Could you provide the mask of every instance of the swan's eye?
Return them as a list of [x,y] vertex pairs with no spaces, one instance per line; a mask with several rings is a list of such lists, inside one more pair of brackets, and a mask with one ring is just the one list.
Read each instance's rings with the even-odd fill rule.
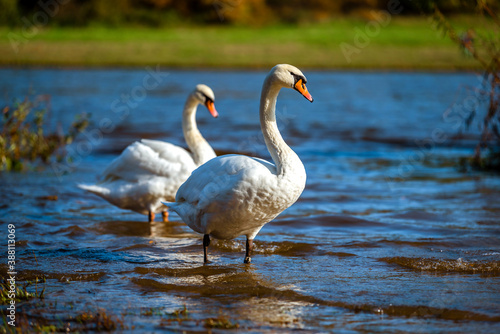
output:
[[294,77],[294,87],[301,79],[303,83],[304,84],[308,83],[307,82],[306,78],[302,75],[298,75],[292,72],[289,73]]
[[201,96],[201,98],[204,102],[205,103],[210,100],[211,100],[208,96],[203,93],[200,92]]

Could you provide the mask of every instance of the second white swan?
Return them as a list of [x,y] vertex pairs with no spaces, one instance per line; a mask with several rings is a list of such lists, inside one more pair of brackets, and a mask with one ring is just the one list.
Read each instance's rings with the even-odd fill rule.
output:
[[[94,185],[77,185],[81,188],[99,196],[118,207],[148,215],[150,223],[154,220],[156,212],[162,208],[161,201],[173,201],[179,187],[191,174],[193,170],[216,156],[215,152],[198,130],[196,123],[196,112],[198,104],[204,104],[214,118],[219,116],[214,106],[214,92],[207,86],[200,83],[188,97],[183,112],[182,127],[185,140],[191,152],[187,151],[183,148],[163,141],[142,139],[127,147],[104,171],[99,178],[100,182]],[[167,211],[163,211],[163,221],[167,220]]]

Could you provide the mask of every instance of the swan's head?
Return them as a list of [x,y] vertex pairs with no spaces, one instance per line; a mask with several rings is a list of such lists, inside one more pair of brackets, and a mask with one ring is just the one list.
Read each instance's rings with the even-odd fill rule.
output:
[[215,108],[214,103],[215,98],[212,89],[206,85],[202,84],[198,84],[192,94],[197,101],[201,104],[204,104],[207,108],[213,117],[218,117],[218,113]]
[[308,91],[306,87],[307,80],[303,73],[299,69],[294,66],[286,64],[279,64],[274,67],[269,74],[273,81],[277,82],[284,87],[288,88],[292,88],[300,93],[307,99],[311,102],[313,102],[313,99],[311,95]]

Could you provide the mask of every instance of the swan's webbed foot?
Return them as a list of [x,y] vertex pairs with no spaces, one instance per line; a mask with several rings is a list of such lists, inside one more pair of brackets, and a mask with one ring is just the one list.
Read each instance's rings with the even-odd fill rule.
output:
[[162,216],[163,222],[166,222],[164,223],[168,222],[168,217],[169,215],[167,210],[163,211],[162,212]]
[[245,256],[244,263],[247,264],[251,263],[251,257],[253,249],[253,239],[248,239],[247,237],[246,244],[246,252]]
[[155,217],[155,213],[151,211],[149,211],[148,216],[148,218],[150,223],[154,221]]
[[204,264],[209,263],[207,255],[207,249],[210,244],[210,238],[209,234],[205,234],[203,240],[204,259]]

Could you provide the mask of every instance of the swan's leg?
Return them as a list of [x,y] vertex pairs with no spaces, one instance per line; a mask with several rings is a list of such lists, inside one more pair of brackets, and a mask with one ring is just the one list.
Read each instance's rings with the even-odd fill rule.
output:
[[204,263],[208,263],[207,253],[207,249],[210,244],[210,239],[209,234],[205,234],[203,240],[204,258]]
[[244,261],[245,264],[251,263],[251,257],[253,249],[253,239],[248,239],[247,237],[246,244],[246,253]]
[[168,215],[169,215],[167,210],[163,211],[162,210],[162,214],[163,222],[168,222]]
[[148,218],[150,223],[154,221],[155,217],[155,213],[151,211],[149,211]]

